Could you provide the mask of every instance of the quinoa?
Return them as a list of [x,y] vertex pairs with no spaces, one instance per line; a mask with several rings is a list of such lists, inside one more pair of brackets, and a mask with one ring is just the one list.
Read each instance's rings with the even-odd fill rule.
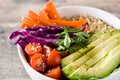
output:
[[69,17],[65,17],[66,20],[70,20],[74,21],[75,20],[86,19],[88,23],[87,27],[88,29],[88,33],[93,34],[94,34],[102,30],[113,29],[113,26],[111,25],[109,25],[102,20],[98,18],[93,17],[88,15],[81,15],[79,16],[75,16],[68,18]]

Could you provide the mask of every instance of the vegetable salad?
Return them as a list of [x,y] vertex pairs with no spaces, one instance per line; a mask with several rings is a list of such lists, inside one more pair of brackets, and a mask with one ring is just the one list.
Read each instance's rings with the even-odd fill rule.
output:
[[61,59],[69,54],[73,53],[72,52],[68,50],[72,49],[72,47],[76,46],[79,47],[74,50],[74,51],[78,50],[78,49],[87,47],[88,43],[89,45],[89,40],[87,39],[91,36],[87,33],[86,33],[88,29],[87,28],[87,20],[85,19],[78,20],[72,21],[61,18],[56,9],[52,1],[50,0],[44,6],[38,13],[36,13],[31,10],[28,11],[28,16],[22,18],[22,22],[21,27],[20,25],[21,30],[15,31],[9,36],[10,39],[14,39],[17,38],[17,40],[15,43],[15,44],[19,44],[24,50],[27,55],[27,60],[31,67],[35,69],[37,71],[49,77],[57,79],[61,79],[62,74],[61,67]]

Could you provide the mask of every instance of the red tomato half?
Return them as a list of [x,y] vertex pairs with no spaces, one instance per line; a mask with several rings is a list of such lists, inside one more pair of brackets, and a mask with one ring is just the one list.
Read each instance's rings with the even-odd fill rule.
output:
[[47,65],[51,67],[55,67],[59,65],[61,62],[61,57],[58,51],[54,49],[53,49],[47,58]]
[[56,66],[58,67],[53,68],[44,74],[47,76],[52,78],[59,79],[61,76],[61,71],[60,66]]
[[53,49],[48,46],[44,45],[43,48],[43,54],[47,56],[45,57],[48,57],[52,50]]
[[31,57],[30,64],[34,69],[40,72],[44,72],[47,66],[46,63],[46,59],[45,55],[44,55],[40,53],[37,53],[35,54]]
[[31,43],[27,44],[25,48],[25,52],[30,56],[34,55],[36,53],[40,53],[42,50],[42,48],[40,44],[38,43]]

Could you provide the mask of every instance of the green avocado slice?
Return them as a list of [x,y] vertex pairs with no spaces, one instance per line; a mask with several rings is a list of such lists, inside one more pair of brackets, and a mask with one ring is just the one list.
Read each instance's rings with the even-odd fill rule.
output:
[[[74,71],[74,72],[70,74],[68,78],[79,79],[79,78],[89,78],[90,76],[86,75],[86,73],[89,68],[95,65],[96,63],[99,62],[102,58],[105,57],[106,55],[108,55],[109,52],[115,47],[120,44],[120,40],[119,39],[114,40],[112,43],[110,43],[111,44],[106,47],[99,52],[94,55],[92,58],[89,59],[88,61],[86,61],[84,64],[79,67],[77,70]],[[75,76],[77,76],[75,77]],[[76,77],[78,77],[76,78]]]
[[73,72],[76,70],[83,64],[91,58],[97,53],[98,53],[104,48],[110,45],[110,43],[114,41],[115,40],[120,37],[120,33],[117,34],[111,37],[105,41],[101,43],[98,44],[100,45],[98,45],[93,49],[87,53],[83,56],[78,59],[72,63],[63,68],[62,70],[65,75],[68,76]]
[[119,45],[113,49],[105,58],[102,58],[104,59],[99,62],[93,67],[89,69],[88,70],[86,74],[89,74],[89,76],[95,76],[99,78],[102,78],[108,76],[120,63],[120,45]]

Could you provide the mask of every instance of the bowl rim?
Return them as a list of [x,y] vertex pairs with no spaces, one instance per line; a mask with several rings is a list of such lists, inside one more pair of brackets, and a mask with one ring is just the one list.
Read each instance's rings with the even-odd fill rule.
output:
[[[40,73],[32,68],[27,61],[25,57],[23,49],[20,47],[21,46],[17,44],[17,49],[19,57],[26,71],[27,71],[26,67],[30,69],[32,71],[34,72],[32,73],[36,73],[38,75],[42,76],[47,79],[54,80],[55,80],[55,79],[48,77],[41,73]],[[86,6],[64,6],[62,7],[58,7],[57,9],[59,14],[61,10],[62,12],[63,9],[74,8],[84,8],[93,9],[98,11],[103,12],[111,16],[117,20],[118,20],[119,23],[120,21],[120,19],[108,12],[104,10],[98,8]],[[28,76],[32,77],[30,75]],[[28,71],[27,73],[29,74]],[[81,12],[82,12],[82,11],[81,10]],[[60,13],[60,15],[61,15],[61,14]],[[101,19],[101,18],[100,17],[100,19]],[[119,28],[120,28],[120,27],[119,26]],[[119,69],[119,71],[120,71],[120,70]],[[110,75],[109,74],[109,76],[110,76]],[[31,79],[32,79],[33,78],[31,78]],[[103,77],[103,79],[104,79],[104,78]]]

